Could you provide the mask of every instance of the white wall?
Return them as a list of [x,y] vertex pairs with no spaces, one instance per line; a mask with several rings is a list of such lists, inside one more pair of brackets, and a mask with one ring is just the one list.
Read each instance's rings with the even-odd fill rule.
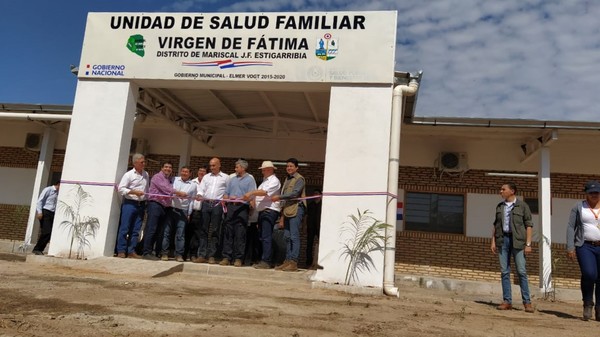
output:
[[0,204],[19,205],[29,205],[31,201],[32,191],[36,173],[36,169],[10,168],[4,167],[0,167],[0,185],[2,188],[3,193],[0,193]]
[[[237,158],[242,157],[249,159],[272,160],[284,160],[292,156],[297,158],[301,161],[312,161],[321,162],[325,161],[325,155],[326,139],[289,139],[253,138],[215,137],[214,148],[210,148],[204,144],[194,139],[192,143],[191,156],[213,156]],[[165,129],[145,128],[142,124],[134,130],[133,137],[147,139],[149,143],[148,153],[163,154],[179,154],[179,149],[183,147],[184,139],[187,135],[175,128],[169,126]],[[170,124],[166,120],[165,125]]]
[[[79,79],[76,93],[68,145],[66,150],[60,190],[58,200],[74,207],[77,203],[76,191],[77,185],[64,183],[64,181],[78,181],[100,183],[113,183],[119,180],[126,169],[135,114],[137,92],[138,88],[128,82],[83,81]],[[119,221],[120,207],[120,199],[112,186],[105,186],[97,184],[81,186],[92,198],[89,204],[83,206],[80,215],[98,218],[100,226],[95,237],[88,237],[89,243],[85,253],[88,258],[112,255]],[[69,256],[71,249],[78,249],[71,246],[68,227],[54,226],[48,254],[63,257]],[[57,212],[54,222],[71,221],[64,213]]]
[[[24,147],[27,133],[36,133],[42,135],[44,134],[44,126],[36,122],[23,120],[22,121],[6,120],[0,120],[0,146],[11,147]],[[60,123],[55,125],[55,128],[60,132],[57,132],[57,137],[55,145],[55,149],[65,149],[67,137],[67,132],[69,123],[65,122]]]
[[552,200],[552,214],[551,218],[552,224],[552,228],[551,232],[552,238],[552,242],[559,243],[566,243],[566,230],[571,209],[572,209],[579,200],[574,199],[554,198]]
[[[328,135],[323,192],[386,192],[388,166],[392,87],[373,87],[333,86],[331,93]],[[374,218],[385,222],[386,216],[386,196],[324,196],[319,251],[319,264],[325,267],[316,273],[314,279],[334,283],[343,283],[348,261],[342,256],[345,239],[343,229],[348,227],[345,222],[350,221],[348,215],[357,213],[357,209],[371,211]],[[370,271],[358,273],[358,281],[352,284],[381,287],[383,279],[383,252],[370,254],[374,265]]]
[[[400,165],[407,166],[436,167],[435,162],[441,152],[465,152],[468,156],[468,167],[474,169],[497,171],[504,171],[537,172],[539,165],[539,153],[534,155],[530,160],[523,162],[524,156],[521,146],[526,140],[540,136],[543,131],[538,129],[474,128],[464,128],[441,126],[435,126],[403,125]],[[551,173],[592,174],[597,176],[600,165],[600,156],[590,156],[585,147],[581,147],[581,140],[589,136],[586,131],[559,130],[558,139],[550,145]],[[586,165],[580,165],[582,158],[586,158]],[[596,137],[596,134],[589,134],[590,137]]]
[[[491,237],[492,229],[492,225],[494,218],[495,205],[502,200],[496,195],[476,194],[468,193],[466,203],[466,222],[467,226],[466,231],[466,235],[472,237]],[[566,243],[566,229],[570,210],[578,200],[570,199],[552,198],[552,215],[551,219],[552,225],[551,239],[553,243]],[[534,225],[533,241],[539,241],[539,228],[540,230],[539,216],[535,213],[532,217]]]

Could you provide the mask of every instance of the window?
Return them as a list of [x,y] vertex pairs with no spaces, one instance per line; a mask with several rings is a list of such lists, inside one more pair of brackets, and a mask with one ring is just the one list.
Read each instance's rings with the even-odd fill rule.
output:
[[433,232],[464,234],[464,195],[459,195],[428,193],[407,192],[405,199],[405,230],[411,230]]
[[528,205],[532,214],[539,214],[538,199],[539,198],[524,198],[524,202]]

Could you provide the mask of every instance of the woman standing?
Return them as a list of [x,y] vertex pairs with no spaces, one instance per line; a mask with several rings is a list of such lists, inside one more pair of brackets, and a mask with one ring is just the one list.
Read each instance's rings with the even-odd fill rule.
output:
[[585,184],[584,191],[587,194],[585,200],[579,202],[573,207],[571,211],[567,228],[567,255],[574,262],[576,257],[581,271],[581,281],[580,285],[583,301],[583,320],[589,320],[592,315],[592,307],[594,307],[594,287],[595,289],[595,319],[600,322],[600,278],[598,277],[600,270],[600,182],[596,181],[590,181]]

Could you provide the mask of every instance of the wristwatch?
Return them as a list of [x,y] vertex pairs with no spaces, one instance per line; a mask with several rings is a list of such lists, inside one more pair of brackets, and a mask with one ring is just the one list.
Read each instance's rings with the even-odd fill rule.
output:
[[531,242],[527,242],[526,245],[526,247],[531,247]]

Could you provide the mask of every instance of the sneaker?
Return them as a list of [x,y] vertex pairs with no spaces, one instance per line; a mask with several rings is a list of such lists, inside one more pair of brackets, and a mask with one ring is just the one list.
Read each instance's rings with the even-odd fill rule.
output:
[[510,310],[512,309],[512,305],[511,304],[507,302],[503,302],[503,303],[498,306],[497,305],[497,310]]
[[208,259],[208,263],[211,264],[216,264],[216,262],[214,258],[215,257],[211,257]]
[[128,253],[128,258],[140,259],[141,257],[141,256],[134,252],[133,252],[129,254]]
[[182,256],[176,256],[176,259],[174,259],[178,262],[184,262],[184,260]]
[[274,269],[277,270],[281,270],[287,266],[291,261],[290,260],[286,260],[280,265],[275,267]]
[[291,260],[288,264],[288,265],[281,269],[282,271],[287,272],[294,272],[298,270],[297,263],[296,261]]
[[525,303],[524,306],[524,311],[528,313],[534,313],[535,311],[535,310],[531,303]]
[[146,254],[144,255],[143,255],[142,259],[147,260],[153,261],[157,261],[160,259],[154,255],[150,254]]
[[241,259],[235,259],[234,263],[234,267],[242,267],[243,264]]
[[31,252],[35,255],[43,255],[43,252],[38,250],[34,250]]
[[168,255],[164,254],[166,255],[162,255],[161,258],[162,261],[167,261],[169,260]]
[[[119,258],[126,258],[126,254],[123,252],[119,252],[121,253],[118,253],[116,257]],[[37,255],[40,255],[35,252],[34,253]]]
[[222,266],[228,266],[230,265],[230,261],[226,258],[223,258],[219,264]]
[[253,268],[258,269],[270,269],[272,268],[270,264],[264,261],[260,261],[259,263],[253,265]]

